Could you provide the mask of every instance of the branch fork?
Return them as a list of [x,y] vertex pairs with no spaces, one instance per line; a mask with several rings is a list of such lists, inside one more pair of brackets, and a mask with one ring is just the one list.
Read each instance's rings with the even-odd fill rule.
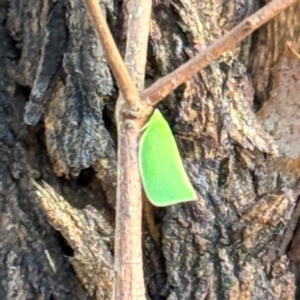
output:
[[118,175],[116,215],[115,256],[115,267],[114,300],[128,300],[132,299],[139,300],[145,299],[145,292],[143,274],[141,232],[142,206],[142,189],[138,165],[138,145],[142,129],[154,106],[180,85],[188,80],[198,72],[209,64],[224,52],[229,50],[254,31],[286,8],[296,3],[298,0],[273,0],[254,14],[246,19],[222,37],[218,39],[211,45],[174,71],[159,80],[142,92],[145,74],[145,70],[151,8],[151,0],[131,0],[131,11],[129,15],[129,21],[125,59],[123,61],[110,32],[97,0],[85,0],[87,8],[97,34],[105,51],[108,62],[116,79],[121,95],[117,103],[116,116],[118,128]]

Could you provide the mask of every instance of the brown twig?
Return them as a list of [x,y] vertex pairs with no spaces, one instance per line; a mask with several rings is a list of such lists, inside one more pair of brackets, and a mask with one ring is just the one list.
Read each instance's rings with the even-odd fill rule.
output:
[[[290,5],[294,4],[298,0],[274,0],[256,13],[247,19],[194,58],[157,82],[143,92],[142,97],[142,103],[140,103],[138,92],[123,62],[99,7],[97,0],[86,0],[86,4],[93,21],[95,28],[104,48],[108,62],[115,76],[124,99],[120,98],[118,102],[117,112],[118,136],[118,179],[117,202],[117,217],[115,263],[115,269],[116,275],[114,300],[145,299],[142,272],[141,247],[141,185],[138,166],[138,144],[141,131],[136,121],[136,127],[126,126],[126,117],[124,113],[125,105],[133,111],[137,109],[137,103],[147,107],[152,107],[178,86],[189,79],[224,52],[232,48],[244,38]],[[150,7],[147,0],[133,0],[133,8],[140,8],[139,12],[146,11],[144,19],[136,13],[132,13],[133,18],[138,19],[131,24],[129,29],[126,60],[138,86],[141,87],[144,74],[140,67],[144,68],[145,63],[138,60],[138,56],[135,47],[144,45],[148,29],[145,25],[148,21]],[[140,52],[143,56],[145,50]]]
[[279,13],[288,7],[297,2],[297,0],[274,0],[243,21],[222,37],[218,39],[211,45],[186,63],[181,66],[171,73],[160,79],[142,93],[141,97],[149,106],[153,106],[160,101],[180,85],[188,80],[218,57],[223,53],[231,49],[255,30],[274,17]]
[[[139,136],[141,131],[140,128],[128,128],[123,112],[126,99],[125,94],[123,97],[119,97],[117,104],[116,115],[118,130],[118,175],[116,215],[115,254],[115,272],[114,295],[113,299],[117,300],[130,299],[135,299],[140,300],[145,299],[142,252],[142,236],[141,232],[142,222],[142,188],[139,174],[138,157]],[[125,58],[125,63],[137,87],[141,91],[144,86],[145,70],[150,21],[151,5],[151,0],[132,0],[130,10]]]
[[134,108],[137,104],[139,97],[137,90],[121,56],[118,50],[110,31],[99,4],[97,0],[86,0],[86,6],[90,16],[99,39],[100,40],[105,51],[109,66],[110,66],[115,77],[119,88],[122,94],[131,107]]
[[133,110],[137,108],[140,99],[135,84],[142,89],[144,85],[145,69],[149,29],[151,6],[151,1],[147,0],[131,0],[131,9],[129,21],[125,59],[126,64],[130,71],[135,83],[130,76],[115,44],[97,1],[95,0],[86,0],[87,8],[91,16],[99,38],[101,41],[107,57],[108,62],[115,76],[121,91],[121,95],[117,101],[116,115],[118,130],[118,165],[116,219],[115,248],[115,269],[114,292],[113,299],[117,300],[134,299],[145,299],[145,293],[143,273],[141,233],[142,211],[142,188],[139,174],[138,163],[138,150],[140,130],[135,128],[126,128],[126,119],[124,119],[124,114],[125,106]]
[[126,49],[125,58],[125,63],[133,80],[138,88],[139,92],[142,92],[144,88],[145,74],[147,59],[147,55],[148,41],[150,25],[150,20],[152,1],[150,0],[132,0],[130,4],[131,5],[130,12],[128,28]]

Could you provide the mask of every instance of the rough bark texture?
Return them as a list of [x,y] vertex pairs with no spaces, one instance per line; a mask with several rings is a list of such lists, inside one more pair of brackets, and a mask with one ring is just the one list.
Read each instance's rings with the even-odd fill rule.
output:
[[[53,1],[49,0],[0,0],[0,65],[0,289],[0,299],[93,299],[110,299],[112,293],[114,214],[116,187],[116,132],[113,114],[117,91],[102,51],[80,0]],[[277,141],[263,127],[272,128],[269,122],[281,123],[270,117],[273,109],[266,109],[257,116],[253,109],[255,103],[258,108],[271,96],[280,92],[274,89],[282,83],[272,70],[284,49],[285,40],[292,40],[294,49],[299,52],[300,48],[299,4],[284,12],[234,49],[229,51],[163,101],[159,107],[171,124],[189,175],[200,197],[198,202],[172,206],[165,209],[153,208],[148,202],[144,206],[144,222],[143,239],[145,284],[150,299],[294,299],[296,292],[296,276],[299,271],[297,240],[291,241],[299,218],[298,195],[298,173],[288,168],[278,168]],[[235,25],[259,6],[258,2],[245,0],[219,1],[174,0],[157,2],[153,9],[148,55],[146,84],[148,85],[177,67]],[[125,3],[106,0],[101,2],[120,49],[124,49],[124,38],[126,15]],[[286,153],[279,146],[279,152],[283,157]],[[287,111],[281,118],[291,118]],[[284,101],[291,93],[282,95]],[[293,154],[292,159],[298,158],[299,153]],[[284,164],[290,163],[288,154]],[[294,262],[291,269],[289,258]],[[290,77],[297,76],[297,70]]]

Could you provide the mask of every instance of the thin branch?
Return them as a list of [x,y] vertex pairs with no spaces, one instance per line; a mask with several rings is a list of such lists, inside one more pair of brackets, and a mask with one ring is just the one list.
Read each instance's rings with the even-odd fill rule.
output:
[[124,98],[128,102],[130,106],[134,108],[137,104],[139,97],[138,92],[119,52],[110,31],[101,9],[98,0],[85,0],[87,10],[92,20],[95,30],[100,41],[104,49],[109,66],[110,66],[115,77],[119,88]]
[[[118,179],[117,202],[117,214],[115,264],[116,275],[114,300],[145,299],[142,270],[141,243],[141,185],[138,166],[138,144],[141,131],[131,126],[126,126],[126,120],[124,114],[124,101],[121,96],[118,102],[116,114],[118,127]],[[131,109],[136,109],[138,104],[150,107],[156,104],[178,86],[189,79],[224,52],[232,48],[244,38],[284,9],[298,1],[296,0],[274,0],[256,13],[247,19],[194,58],[170,74],[158,81],[142,93],[143,102],[139,103],[139,97],[138,92],[129,74],[110,33],[108,27],[99,7],[97,0],[86,0],[86,4],[93,21],[95,28],[104,48],[108,62],[116,78],[118,85],[125,100]],[[147,0],[132,0],[132,9],[131,22],[128,37],[126,60],[138,86],[142,87],[141,83],[144,78],[144,73],[145,57],[140,61],[139,55],[144,55],[145,49],[138,53],[138,47],[146,45],[145,38],[148,29],[144,26],[149,20]],[[138,12],[146,12],[143,18]],[[134,123],[138,127],[138,122]]]
[[218,39],[211,45],[196,56],[171,73],[160,79],[142,93],[141,97],[148,106],[153,106],[160,101],[180,85],[190,79],[198,72],[208,65],[223,53],[231,49],[255,30],[274,17],[288,7],[296,3],[298,0],[274,0],[261,9],[243,21],[222,37]]
[[150,26],[150,19],[152,4],[152,0],[132,0],[131,5],[128,28],[126,49],[125,58],[125,63],[140,93],[144,89],[145,73],[146,69],[148,41]]
[[[117,104],[116,115],[118,130],[118,168],[116,218],[115,251],[115,267],[114,300],[125,300],[133,299],[140,300],[145,299],[145,292],[143,270],[142,247],[142,235],[141,231],[142,223],[142,187],[139,173],[138,158],[138,153],[139,139],[141,130],[137,128],[127,128],[123,113],[124,103],[122,95],[118,100]],[[125,58],[125,63],[137,87],[142,90],[144,86],[145,70],[150,21],[151,8],[152,0],[133,0],[128,4],[131,5],[130,10]]]

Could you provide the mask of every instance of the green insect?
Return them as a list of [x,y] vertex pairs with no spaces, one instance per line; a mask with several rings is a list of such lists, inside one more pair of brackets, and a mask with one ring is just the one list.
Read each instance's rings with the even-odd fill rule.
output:
[[183,202],[191,201],[197,199],[197,196],[193,187],[190,182],[185,170],[178,150],[177,145],[171,130],[167,122],[158,109],[155,109],[142,135],[139,147],[139,165],[143,186],[146,194],[150,202],[156,206],[166,206]]

